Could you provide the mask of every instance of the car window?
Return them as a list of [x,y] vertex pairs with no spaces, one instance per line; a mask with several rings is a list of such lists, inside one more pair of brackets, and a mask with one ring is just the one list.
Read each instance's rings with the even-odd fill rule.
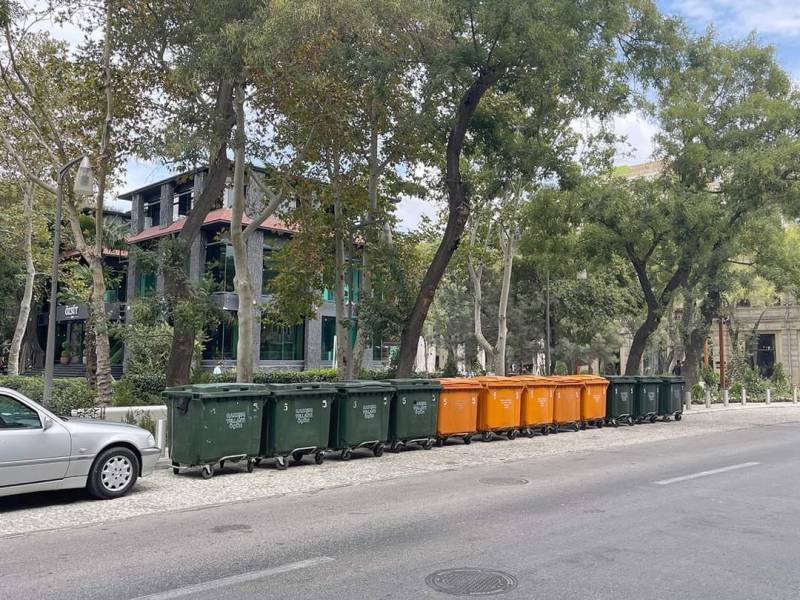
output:
[[30,429],[41,428],[41,424],[38,413],[33,409],[13,398],[5,395],[0,394],[0,429]]

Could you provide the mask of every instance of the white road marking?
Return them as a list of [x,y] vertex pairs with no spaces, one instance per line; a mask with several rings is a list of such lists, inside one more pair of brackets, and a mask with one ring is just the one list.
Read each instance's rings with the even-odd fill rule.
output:
[[288,572],[320,565],[334,560],[332,557],[322,556],[267,569],[231,576],[144,596],[139,597],[132,600],[168,600],[211,591],[225,587],[245,583]]
[[740,469],[758,465],[761,463],[755,462],[746,462],[716,469],[696,473],[684,476],[667,479],[663,480],[655,481],[654,484],[659,485],[666,485],[679,482],[717,474]]

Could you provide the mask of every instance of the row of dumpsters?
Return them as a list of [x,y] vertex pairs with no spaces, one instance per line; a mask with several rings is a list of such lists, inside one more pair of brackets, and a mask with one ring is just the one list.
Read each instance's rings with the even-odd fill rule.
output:
[[271,459],[279,470],[287,468],[290,460],[298,464],[310,455],[318,465],[331,453],[346,461],[363,449],[381,457],[386,448],[395,453],[412,445],[429,449],[459,440],[468,445],[477,437],[484,441],[557,433],[561,431],[681,419],[685,380],[679,377],[604,377],[589,375],[541,377],[537,376],[412,379],[285,384],[206,384],[168,388],[163,394],[168,407],[168,444],[174,473],[199,466],[202,477],[209,478],[227,463],[243,463],[249,473],[265,459]]

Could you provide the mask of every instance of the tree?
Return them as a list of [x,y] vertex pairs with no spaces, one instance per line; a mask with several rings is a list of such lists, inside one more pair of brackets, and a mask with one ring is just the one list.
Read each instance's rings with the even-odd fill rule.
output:
[[[75,246],[89,266],[93,282],[91,299],[92,309],[99,316],[94,330],[97,359],[97,400],[106,405],[111,399],[110,349],[104,303],[105,288],[103,274],[103,206],[108,181],[119,167],[120,157],[130,134],[124,126],[115,132],[112,128],[115,121],[127,123],[134,121],[139,106],[131,100],[136,90],[129,77],[136,69],[125,69],[119,61],[112,62],[112,54],[116,57],[114,45],[115,1],[108,0],[100,7],[85,8],[75,18],[85,30],[103,30],[102,40],[96,41],[89,36],[71,56],[64,44],[53,41],[45,34],[31,34],[27,28],[28,12],[4,1],[1,22],[5,51],[0,66],[0,79],[8,101],[4,106],[3,118],[6,124],[0,137],[6,150],[22,176],[46,191],[55,194],[60,167],[81,153],[90,153],[95,167],[97,190],[94,201],[96,227],[94,243],[88,244],[80,225],[80,214],[84,207],[66,185],[64,207]],[[117,91],[121,88],[126,90],[121,96]]]
[[25,283],[16,324],[9,351],[7,370],[9,375],[18,375],[20,371],[20,354],[23,340],[29,319],[33,295],[36,272],[34,261],[33,246],[33,235],[34,219],[33,215],[34,203],[34,184],[29,181],[24,185],[23,202],[23,211],[24,229],[23,242],[25,261]]
[[575,3],[557,0],[534,2],[527,0],[477,2],[472,0],[441,4],[436,23],[444,32],[444,36],[434,37],[435,27],[428,28],[433,41],[420,42],[421,54],[429,75],[423,92],[447,125],[444,178],[448,197],[448,219],[441,243],[426,274],[402,335],[398,366],[399,376],[408,376],[413,365],[420,333],[436,290],[450,260],[459,244],[470,214],[472,200],[462,175],[462,153],[471,143],[470,134],[478,106],[489,91],[515,96],[524,111],[545,113],[554,107],[539,101],[552,96],[552,89],[558,89],[557,98],[581,104],[586,113],[600,118],[623,107],[627,93],[624,70],[615,57],[618,40],[626,55],[635,61],[641,49],[646,47],[647,55],[652,54],[651,34],[659,20],[653,5],[647,2]]
[[748,232],[778,214],[796,215],[800,194],[797,134],[800,118],[800,96],[776,61],[772,48],[759,46],[753,38],[741,42],[721,43],[710,33],[688,42],[681,55],[680,67],[668,75],[660,85],[656,109],[662,132],[657,138],[659,153],[665,164],[665,181],[670,193],[681,197],[685,207],[702,207],[706,214],[701,227],[695,229],[698,240],[702,240],[701,250],[692,257],[697,273],[686,282],[690,298],[697,303],[699,317],[687,336],[687,377],[695,382],[697,363],[713,319],[719,316],[732,262],[755,246],[746,244]]

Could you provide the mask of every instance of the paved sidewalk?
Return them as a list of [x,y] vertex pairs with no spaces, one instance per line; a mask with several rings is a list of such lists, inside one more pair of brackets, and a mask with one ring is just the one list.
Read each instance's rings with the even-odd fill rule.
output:
[[0,499],[0,536],[101,523],[161,512],[192,509],[233,502],[296,494],[311,494],[326,489],[398,478],[422,472],[454,470],[480,464],[495,464],[524,460],[541,460],[548,456],[574,452],[595,452],[655,441],[702,435],[754,426],[800,422],[800,406],[776,403],[769,406],[756,404],[736,407],[706,409],[695,405],[680,421],[561,433],[545,437],[519,438],[515,441],[497,440],[490,443],[474,442],[468,446],[458,443],[429,451],[419,450],[405,451],[397,455],[388,453],[378,460],[366,451],[358,452],[350,462],[344,462],[332,455],[322,466],[316,466],[307,457],[306,464],[278,472],[267,460],[250,475],[235,464],[216,474],[211,480],[202,480],[197,471],[176,476],[168,469],[158,469],[153,476],[141,479],[130,496],[111,501],[88,500],[82,491],[74,491],[13,497]]

